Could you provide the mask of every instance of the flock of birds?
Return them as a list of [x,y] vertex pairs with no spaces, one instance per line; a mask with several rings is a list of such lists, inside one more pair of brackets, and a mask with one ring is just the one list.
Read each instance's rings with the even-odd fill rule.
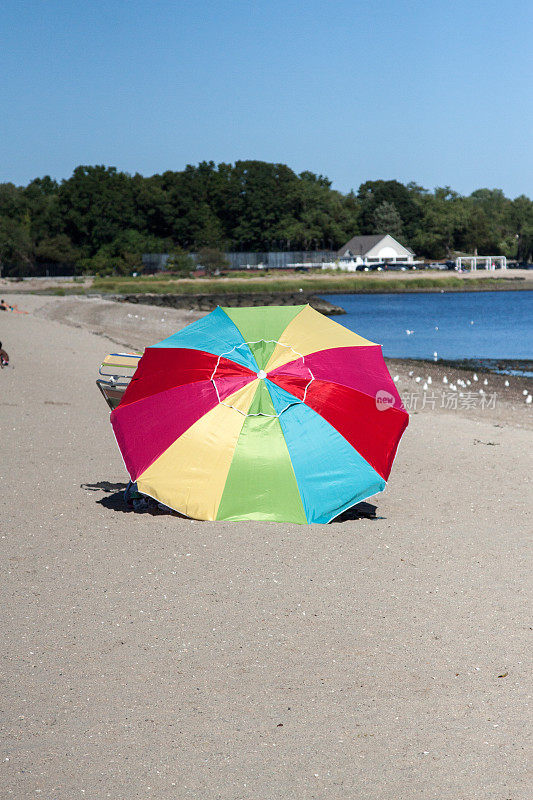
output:
[[[447,390],[454,392],[459,392],[459,396],[463,396],[461,389],[468,389],[472,391],[476,390],[476,384],[481,383],[477,373],[473,373],[472,380],[459,378],[454,382],[450,382],[447,375],[443,375],[442,382],[446,387]],[[530,406],[533,402],[533,395],[525,388],[522,393],[525,399],[525,403]],[[433,382],[431,375],[428,375],[422,386],[422,391],[428,391]],[[408,372],[408,377],[412,379],[418,384],[422,383],[423,379],[421,376],[416,376],[413,370]],[[481,387],[477,390],[480,395],[486,394],[487,390]],[[484,378],[481,384],[485,387],[489,386],[488,378]],[[396,384],[401,378],[398,374],[392,378]],[[510,386],[509,380],[505,379],[504,385],[506,388]]]
[[[455,383],[449,382],[448,378],[445,374],[442,379],[442,383],[446,385],[449,390],[454,392],[458,391],[461,397],[463,394],[458,387],[466,389],[472,385],[472,390],[475,389],[474,384],[479,382],[478,374],[474,373],[471,380],[456,379]],[[533,395],[525,388],[522,393],[525,399],[525,403],[530,406],[533,402]],[[429,375],[421,388],[426,392],[432,383],[432,379]],[[405,331],[406,335],[410,336],[414,334],[416,330],[406,329]],[[433,355],[433,361],[438,361],[438,353],[434,350]],[[423,379],[419,376],[415,376],[415,383],[421,383]],[[478,393],[483,396],[486,392],[485,389],[479,388]],[[506,388],[510,386],[509,380],[505,379],[504,385]],[[396,375],[393,379],[395,383],[400,380],[400,376]],[[484,386],[488,386],[488,381],[486,378],[482,381]],[[411,379],[414,375],[414,370],[408,373]],[[435,331],[439,330],[439,326],[434,326]],[[474,320],[470,320],[470,325],[474,325]]]

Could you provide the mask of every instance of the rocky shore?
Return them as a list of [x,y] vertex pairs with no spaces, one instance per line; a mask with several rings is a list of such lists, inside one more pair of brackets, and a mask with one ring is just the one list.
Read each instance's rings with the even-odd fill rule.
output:
[[250,306],[299,305],[309,303],[314,309],[327,316],[346,314],[345,310],[313,294],[300,291],[292,293],[233,293],[181,295],[177,294],[149,294],[145,293],[113,295],[112,299],[116,301],[138,304],[138,303],[180,309],[202,311],[210,311],[219,306],[246,307]]

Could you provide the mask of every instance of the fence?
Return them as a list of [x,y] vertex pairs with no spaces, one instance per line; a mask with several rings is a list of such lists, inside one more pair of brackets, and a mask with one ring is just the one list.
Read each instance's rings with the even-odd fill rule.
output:
[[240,269],[248,267],[258,267],[259,265],[269,269],[283,269],[293,265],[306,264],[314,264],[318,266],[325,262],[329,262],[334,261],[337,257],[337,251],[317,250],[319,251],[280,251],[258,252],[230,252],[225,254],[226,259],[228,260],[232,269]]
[[[337,251],[317,250],[319,251],[286,251],[252,252],[226,252],[224,255],[229,264],[231,269],[244,269],[248,267],[255,268],[259,266],[270,269],[284,269],[294,265],[311,264],[319,266],[325,262],[333,262],[337,257]],[[169,254],[155,254],[143,254],[142,261],[145,268],[151,271],[163,271],[169,258]],[[192,259],[199,264],[200,259],[197,253],[191,253]]]

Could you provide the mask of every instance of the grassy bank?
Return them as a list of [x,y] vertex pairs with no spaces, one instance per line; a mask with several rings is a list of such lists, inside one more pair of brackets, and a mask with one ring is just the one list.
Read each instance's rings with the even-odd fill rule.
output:
[[268,276],[264,278],[251,277],[242,279],[222,278],[173,279],[166,277],[153,277],[123,278],[117,277],[95,278],[91,291],[96,292],[122,294],[135,294],[139,293],[193,295],[206,294],[249,294],[292,293],[301,290],[306,293],[325,294],[348,293],[374,293],[436,291],[469,291],[526,288],[523,280],[504,278],[462,278],[458,276],[424,277],[382,278],[359,275],[347,277],[303,277],[276,278]]

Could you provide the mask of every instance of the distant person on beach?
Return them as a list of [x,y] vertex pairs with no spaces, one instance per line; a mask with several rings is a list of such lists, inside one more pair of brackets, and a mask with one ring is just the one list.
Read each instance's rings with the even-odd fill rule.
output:
[[9,364],[9,357],[6,351],[2,349],[2,344],[0,341],[0,368],[3,368]]
[[0,311],[11,311],[17,313],[28,314],[28,312],[20,310],[16,304],[10,305],[6,303],[4,299],[0,300]]

